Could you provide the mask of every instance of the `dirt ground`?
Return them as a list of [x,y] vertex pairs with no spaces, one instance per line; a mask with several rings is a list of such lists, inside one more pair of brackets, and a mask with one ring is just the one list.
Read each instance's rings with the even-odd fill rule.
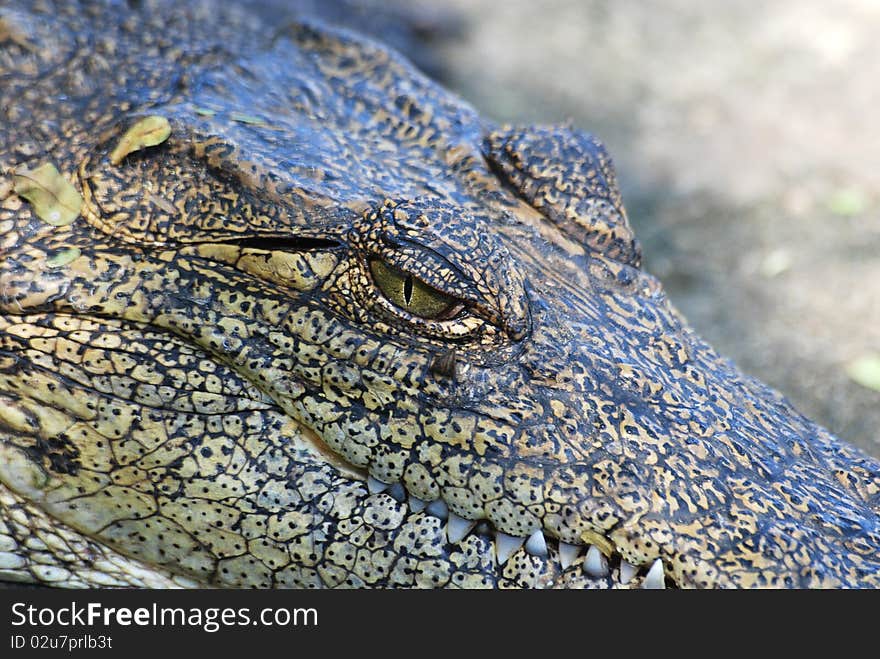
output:
[[872,0],[740,0],[705,2],[678,0],[559,0],[537,3],[527,0],[452,0],[451,6],[463,15],[464,35],[442,47],[450,86],[487,115],[501,121],[550,123],[567,120],[602,137],[614,154],[629,212],[644,247],[646,267],[663,281],[671,299],[701,335],[745,370],[785,393],[798,409],[842,437],[880,457],[880,393],[853,372],[880,356],[880,42],[880,5]]

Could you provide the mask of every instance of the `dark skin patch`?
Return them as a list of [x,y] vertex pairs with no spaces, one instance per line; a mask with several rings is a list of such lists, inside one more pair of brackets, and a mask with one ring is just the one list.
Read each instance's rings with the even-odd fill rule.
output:
[[456,376],[456,352],[454,348],[434,357],[431,363],[430,370],[436,375],[450,379],[454,381]]

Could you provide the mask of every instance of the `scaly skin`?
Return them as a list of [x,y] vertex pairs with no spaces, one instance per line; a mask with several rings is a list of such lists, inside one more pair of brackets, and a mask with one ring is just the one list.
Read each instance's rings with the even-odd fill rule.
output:
[[[3,5],[0,9],[0,166],[0,578],[65,586],[470,587],[873,587],[880,585],[880,465],[798,414],[781,396],[743,374],[694,335],[641,264],[608,155],[594,138],[563,127],[496,127],[378,44],[310,21],[270,26],[223,4],[154,1],[133,9],[68,2]],[[432,319],[409,313],[380,290],[370,264],[378,260],[414,276],[452,301],[449,311]],[[75,220],[61,223],[26,193],[20,182],[50,162],[83,200]],[[147,116],[167,120],[171,134],[144,148],[113,153],[124,133]]]

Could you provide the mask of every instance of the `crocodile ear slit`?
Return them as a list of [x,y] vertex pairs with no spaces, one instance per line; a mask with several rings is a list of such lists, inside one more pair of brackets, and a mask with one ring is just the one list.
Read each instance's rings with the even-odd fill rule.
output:
[[430,371],[436,375],[447,378],[454,382],[456,379],[456,361],[457,357],[455,348],[454,348],[435,356],[432,361],[430,367]]
[[570,128],[553,126],[515,127],[508,126],[492,131],[485,139],[485,155],[494,173],[521,199],[537,210],[568,237],[590,251],[638,268],[641,263],[641,250],[628,221],[618,187],[612,161],[605,147],[593,136]]

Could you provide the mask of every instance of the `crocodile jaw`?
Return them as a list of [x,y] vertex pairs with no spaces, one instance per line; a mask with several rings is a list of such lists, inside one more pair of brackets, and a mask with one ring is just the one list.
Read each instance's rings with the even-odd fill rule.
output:
[[[50,40],[26,13],[8,53],[23,65],[4,85],[16,129],[2,134],[4,159],[28,172],[50,164],[83,200],[81,216],[66,224],[46,222],[5,184],[0,184],[0,433],[7,460],[1,479],[14,492],[3,515],[6,568],[41,580],[41,547],[25,536],[47,512],[71,542],[204,583],[233,586],[460,586],[613,585],[640,565],[639,578],[657,586],[658,559],[670,583],[682,586],[852,586],[877,584],[877,465],[796,414],[777,394],[744,376],[693,335],[642,270],[606,153],[593,138],[560,128],[496,129],[385,50],[330,28],[300,23],[268,43],[250,21],[190,21],[189,8],[167,4],[160,15],[191,65],[184,76],[148,30],[131,34],[112,12],[96,16],[64,6]],[[466,301],[466,319],[434,324],[400,316],[380,300],[365,263],[391,257],[429,278],[426,261],[446,267],[433,286]],[[146,113],[157,113],[172,129],[165,141],[119,159],[119,141]],[[65,65],[93,55],[77,51],[83,34],[101,34],[121,57],[120,67],[85,67],[66,78]],[[280,236],[292,241],[268,256],[246,240]],[[123,90],[115,77],[129,65],[143,85]],[[48,106],[42,99],[57,99],[59,82],[69,103]]]

